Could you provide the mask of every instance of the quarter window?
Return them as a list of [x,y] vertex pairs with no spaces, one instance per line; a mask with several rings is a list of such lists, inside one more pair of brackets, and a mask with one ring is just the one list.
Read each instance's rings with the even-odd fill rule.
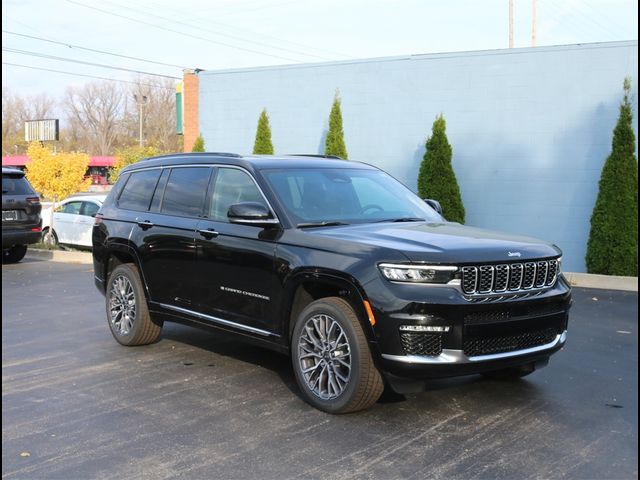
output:
[[204,201],[211,171],[211,168],[205,167],[186,167],[172,169],[165,188],[161,211],[163,213],[181,216],[201,216],[203,212]]
[[227,213],[231,205],[243,202],[257,202],[266,205],[263,197],[252,178],[245,172],[241,170],[223,167],[219,169],[215,179],[214,189],[209,210],[209,217],[214,220],[228,222]]
[[160,169],[155,169],[131,173],[130,177],[125,185],[118,201],[119,208],[141,211],[147,211],[149,207],[154,190],[160,174]]

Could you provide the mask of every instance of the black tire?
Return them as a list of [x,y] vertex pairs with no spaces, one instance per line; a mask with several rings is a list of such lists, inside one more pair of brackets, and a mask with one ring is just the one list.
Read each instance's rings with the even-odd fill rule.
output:
[[42,238],[42,242],[47,245],[51,246],[55,246],[59,245],[59,243],[57,235],[54,229],[51,229],[47,227],[47,228],[43,230]]
[[7,262],[7,264],[20,262],[26,254],[27,250],[27,245],[15,245],[9,249],[3,251],[3,264]]
[[[162,325],[154,322],[151,318],[148,307],[143,285],[137,268],[133,263],[118,265],[109,276],[106,292],[106,306],[107,320],[112,334],[119,343],[126,346],[146,345],[155,342],[159,337],[162,329]],[[133,299],[133,316],[131,308],[130,299]]]
[[[294,328],[291,344],[292,361],[297,383],[306,401],[315,407],[323,411],[336,414],[353,412],[368,408],[378,400],[384,389],[383,378],[374,364],[365,334],[355,312],[348,302],[338,297],[328,297],[310,303],[299,315]],[[314,354],[312,359],[301,360],[301,357],[309,357],[306,353],[301,356],[301,350],[306,351],[310,343],[300,336],[307,331],[304,327],[317,318],[327,318],[336,323],[348,342],[345,347],[349,355],[344,355],[344,351],[335,349],[327,352],[322,360],[316,360],[320,355]],[[336,368],[342,368],[333,354],[349,359],[350,367],[349,374],[339,394],[334,393],[333,397],[321,398],[320,393],[315,392],[304,377],[302,361],[325,362],[326,376],[333,376],[332,381],[336,379]],[[316,373],[321,366],[317,365],[312,367]],[[339,338],[335,339],[334,346],[340,342]],[[320,377],[322,383],[322,371],[316,378]],[[332,332],[338,331],[337,326]]]
[[512,381],[517,380],[531,374],[535,371],[535,366],[532,364],[528,364],[522,366],[487,372],[485,372],[482,374],[485,378],[493,380],[506,381]]

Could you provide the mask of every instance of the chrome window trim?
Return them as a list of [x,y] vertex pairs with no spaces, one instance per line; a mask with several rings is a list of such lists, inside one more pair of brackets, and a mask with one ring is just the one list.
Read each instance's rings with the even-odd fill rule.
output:
[[437,356],[401,355],[382,354],[382,357],[387,360],[411,364],[433,365],[452,364],[471,364],[504,359],[536,353],[545,351],[562,345],[566,342],[567,336],[566,330],[561,334],[557,335],[555,339],[547,344],[520,350],[494,354],[469,357],[464,354],[463,350],[451,349],[443,349],[441,354]]
[[265,336],[273,337],[272,336],[278,337],[279,335],[265,330],[241,324],[220,318],[184,308],[172,305],[160,303],[159,305],[164,308],[182,313],[187,314],[207,320],[221,325],[228,326],[238,329],[243,330]]
[[[191,164],[168,165],[145,167],[128,170],[125,172],[130,174],[146,170],[161,169],[160,170],[178,168],[198,167],[221,168],[230,168],[240,170],[246,173],[254,183],[264,200],[274,218],[278,224],[281,223],[277,214],[258,183],[250,171],[243,167],[237,165],[210,163],[195,163]],[[205,220],[215,221],[223,223],[233,223],[231,222],[225,222],[218,220],[214,220],[207,217]],[[192,219],[196,217],[188,217]]]

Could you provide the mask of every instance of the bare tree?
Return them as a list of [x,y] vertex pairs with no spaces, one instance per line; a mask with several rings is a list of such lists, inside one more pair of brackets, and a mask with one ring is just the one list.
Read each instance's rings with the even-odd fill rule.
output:
[[24,152],[26,148],[26,143],[24,140],[24,125],[25,121],[47,118],[53,116],[55,105],[55,101],[45,93],[24,97],[14,93],[7,87],[3,86],[2,93],[2,136],[3,154],[8,154],[20,152]]
[[114,82],[105,81],[88,83],[81,87],[68,87],[65,96],[65,108],[71,130],[75,131],[75,135],[86,143],[86,149],[88,153],[99,155],[108,155],[112,153],[122,132],[122,121],[124,102],[124,95],[122,89]]
[[[174,152],[181,151],[180,144],[180,139],[176,132],[175,124],[176,120],[175,89],[176,83],[169,79],[161,79],[154,77],[139,77],[136,85],[132,86],[127,97],[127,113],[126,122],[128,135],[135,139],[139,134],[139,120],[140,108],[142,108],[143,118],[143,137],[145,145],[152,146],[163,152]],[[141,98],[146,98],[146,103],[142,104]]]

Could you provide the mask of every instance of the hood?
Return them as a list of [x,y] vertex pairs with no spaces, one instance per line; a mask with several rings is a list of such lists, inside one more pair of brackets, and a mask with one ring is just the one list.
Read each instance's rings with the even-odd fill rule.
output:
[[401,252],[412,262],[455,263],[512,262],[558,256],[562,253],[559,248],[547,242],[528,237],[511,235],[462,225],[455,223],[442,223],[409,222],[405,223],[366,224],[345,226],[318,228],[306,232],[318,238],[332,239],[376,246]]

